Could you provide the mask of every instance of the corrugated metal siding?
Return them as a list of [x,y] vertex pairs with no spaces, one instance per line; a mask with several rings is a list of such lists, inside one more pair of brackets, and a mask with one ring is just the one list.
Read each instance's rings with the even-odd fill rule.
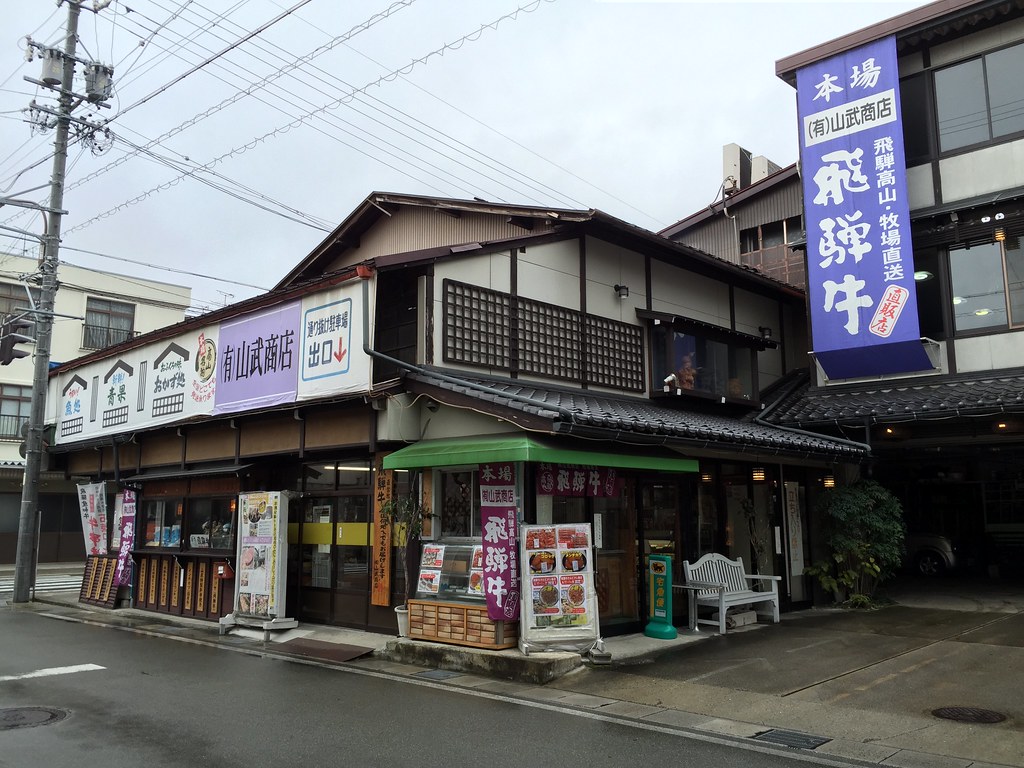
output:
[[722,214],[673,239],[677,241],[735,263],[739,262],[739,232],[765,223],[772,223],[802,214],[802,195],[799,179],[795,179],[734,207],[729,212],[733,219]]
[[760,224],[780,221],[801,214],[802,196],[800,185],[795,177],[791,182],[780,187],[776,188],[745,203],[741,209],[731,212],[735,213],[741,230],[756,226]]
[[719,216],[680,236],[675,236],[674,240],[702,251],[728,260],[734,263],[738,263],[739,257],[739,240],[737,223],[723,216]]
[[[401,209],[384,223],[365,235],[361,242],[357,253],[360,260],[440,246],[517,237],[525,234],[525,230],[504,221],[502,217],[491,215],[464,214],[459,218],[454,218],[442,212],[430,209]],[[541,221],[535,221],[534,234],[551,230]]]

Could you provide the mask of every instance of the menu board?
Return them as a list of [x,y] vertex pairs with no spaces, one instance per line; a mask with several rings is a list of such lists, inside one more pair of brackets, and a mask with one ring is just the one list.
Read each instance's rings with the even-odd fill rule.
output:
[[440,569],[443,565],[445,545],[430,544],[423,546],[420,564],[421,568],[434,569]]
[[286,544],[287,498],[280,492],[243,493],[239,497],[235,609],[236,614],[271,619],[284,613],[284,587],[287,549]]
[[418,580],[417,587],[417,592],[421,592],[431,594],[437,594],[439,590],[441,578],[441,569],[421,569]]
[[483,561],[483,547],[478,545],[473,547],[471,559],[470,573],[468,587],[468,592],[473,595],[483,596],[484,592]]
[[521,625],[520,646],[524,653],[547,646],[590,648],[599,640],[597,599],[594,587],[594,567],[591,528],[588,524],[522,526],[521,538],[523,547],[524,620]]

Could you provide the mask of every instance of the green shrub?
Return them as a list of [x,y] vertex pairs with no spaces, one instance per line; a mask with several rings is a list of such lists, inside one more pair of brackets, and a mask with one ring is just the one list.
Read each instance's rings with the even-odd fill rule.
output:
[[852,484],[828,490],[818,500],[815,510],[824,523],[829,558],[805,568],[805,573],[818,579],[824,589],[834,595],[837,602],[847,601],[853,607],[869,606],[877,585],[893,576],[902,561],[906,531],[901,504],[897,498],[875,481],[862,479]]

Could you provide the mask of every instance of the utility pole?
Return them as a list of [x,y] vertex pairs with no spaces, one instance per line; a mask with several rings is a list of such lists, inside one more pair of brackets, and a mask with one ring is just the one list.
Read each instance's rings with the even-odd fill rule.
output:
[[73,88],[78,22],[81,9],[79,0],[68,0],[68,14],[54,148],[54,154],[46,230],[43,236],[44,254],[40,264],[41,280],[39,311],[36,315],[36,344],[31,408],[26,441],[26,460],[17,544],[13,599],[15,603],[28,602],[35,575],[35,562],[38,546],[39,516],[39,489],[42,464],[45,407],[47,394],[55,295],[57,288],[57,274],[68,141],[74,97]]

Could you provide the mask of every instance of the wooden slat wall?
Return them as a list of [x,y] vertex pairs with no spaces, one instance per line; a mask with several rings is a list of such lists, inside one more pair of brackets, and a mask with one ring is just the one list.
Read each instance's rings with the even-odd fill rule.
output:
[[191,558],[185,555],[176,556],[168,554],[148,553],[138,557],[136,596],[135,603],[136,607],[215,621],[231,611],[234,593],[234,581],[217,578],[214,564],[206,558]]

